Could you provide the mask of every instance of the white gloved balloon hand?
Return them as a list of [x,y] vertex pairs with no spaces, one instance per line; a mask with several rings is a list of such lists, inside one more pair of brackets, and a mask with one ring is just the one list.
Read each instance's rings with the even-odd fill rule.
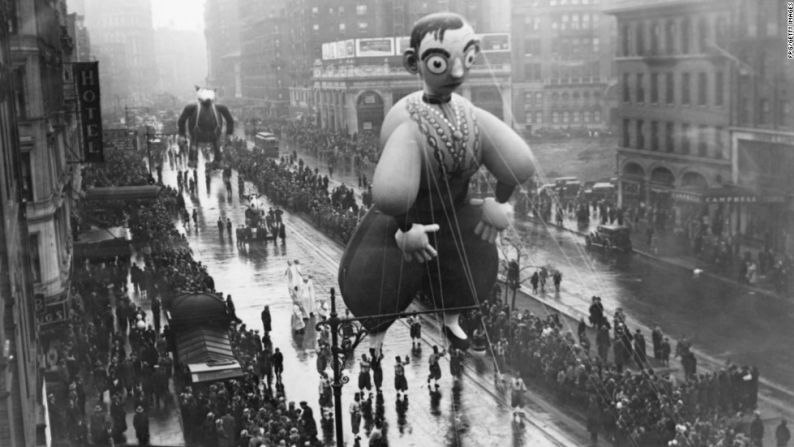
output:
[[427,233],[438,231],[441,227],[437,224],[425,225],[414,223],[410,229],[406,232],[399,230],[395,233],[395,241],[403,253],[404,259],[408,262],[415,260],[421,263],[428,261],[437,256],[437,252],[430,244]]
[[481,213],[481,219],[475,228],[475,234],[481,237],[482,240],[493,243],[500,232],[507,228],[512,220],[513,214],[513,207],[508,203],[499,203],[494,198],[490,197],[485,199],[473,199],[469,202],[473,205],[482,205]]

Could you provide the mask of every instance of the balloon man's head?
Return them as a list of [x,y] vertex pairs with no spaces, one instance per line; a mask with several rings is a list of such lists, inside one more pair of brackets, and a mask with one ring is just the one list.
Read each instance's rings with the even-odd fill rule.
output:
[[195,87],[197,99],[202,105],[208,105],[212,103],[215,99],[216,92],[215,89],[204,88],[196,85]]
[[419,74],[423,81],[425,95],[445,101],[463,83],[479,52],[479,41],[471,25],[461,16],[453,13],[443,12],[428,15],[418,20],[414,25],[410,38],[409,48],[404,52],[404,66],[411,74]]

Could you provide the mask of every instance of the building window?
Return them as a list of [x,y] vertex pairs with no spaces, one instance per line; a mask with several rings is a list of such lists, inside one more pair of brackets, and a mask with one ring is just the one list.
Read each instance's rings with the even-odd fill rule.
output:
[[659,77],[658,73],[652,73],[650,76],[650,102],[654,104],[658,104],[658,87]]
[[601,123],[601,112],[600,110],[596,110],[595,112],[594,110],[594,122],[599,123]]
[[578,124],[580,121],[580,112],[574,111],[573,114],[573,123]]
[[740,99],[739,104],[739,117],[740,125],[748,125],[750,120],[749,99],[745,96]]
[[34,282],[41,282],[41,263],[40,256],[39,237],[39,233],[33,233],[29,235],[30,254],[31,268],[32,278]]
[[31,154],[27,151],[23,151],[20,158],[21,164],[21,170],[22,196],[23,200],[30,202],[34,202],[33,181],[31,158]]
[[636,55],[644,55],[645,51],[645,41],[644,43],[645,31],[644,24],[638,21],[636,29]]
[[342,32],[346,30],[346,24],[344,23],[340,23],[338,27],[339,31],[341,31]]
[[709,37],[710,29],[708,20],[704,17],[698,21],[698,29],[699,51],[700,53],[704,53],[707,51],[709,44]]
[[707,80],[707,75],[704,71],[698,74],[698,105],[707,105],[707,95],[708,91]]
[[621,56],[628,56],[630,53],[630,41],[629,28],[627,25],[622,27],[621,32]]
[[700,125],[698,128],[698,155],[701,157],[708,157],[707,127],[704,125]]
[[724,73],[720,71],[715,73],[715,105],[722,106],[724,102]]
[[315,31],[319,31],[319,24],[313,24],[313,30]]
[[658,137],[659,139],[658,130],[658,122],[656,121],[652,121],[651,124],[651,148],[649,148],[653,151],[658,151],[659,147],[659,142]]
[[791,106],[790,101],[784,99],[781,103],[781,116],[780,123],[788,127],[789,121],[791,114]]
[[665,50],[667,54],[675,54],[675,22],[672,20],[667,20],[665,28]]
[[535,124],[538,125],[542,124],[542,112],[536,112],[535,115]]
[[759,124],[765,125],[770,123],[770,101],[767,99],[761,99],[759,109],[760,114],[759,115]]
[[628,119],[623,119],[622,134],[622,147],[629,148],[630,146],[630,120]]
[[654,55],[658,54],[659,50],[659,40],[661,32],[661,26],[657,23],[653,23],[651,27],[651,31],[650,52]]
[[27,117],[27,102],[25,98],[25,92],[27,91],[26,84],[26,73],[24,67],[21,67],[14,70],[15,84],[16,91],[14,97],[15,104],[18,118],[22,119]]
[[724,158],[723,153],[724,148],[723,139],[724,127],[715,127],[714,141],[716,150],[715,151],[714,156],[719,159]]
[[367,5],[361,5],[361,4],[356,6],[356,11],[357,15],[365,15],[367,12]]
[[665,148],[666,152],[671,153],[674,151],[674,122],[666,122],[665,139]]
[[313,14],[317,14],[319,13],[319,9],[316,5],[315,7],[312,7],[312,12]]
[[600,49],[599,44],[600,46],[600,42],[599,38],[593,38],[592,41],[592,49],[593,53],[598,53]]
[[636,92],[637,90],[636,101],[638,103],[642,103],[645,101],[644,88],[644,74],[636,74]]
[[565,111],[564,113],[563,111],[563,124],[566,124],[570,122],[570,113],[569,111]]
[[683,19],[681,23],[681,53],[686,54],[690,53],[691,30],[690,23],[688,19]]
[[669,71],[666,75],[666,84],[665,88],[666,92],[666,104],[674,104],[674,90],[675,92],[674,83],[674,73]]
[[690,128],[690,124],[682,124],[681,141],[682,154],[690,154],[690,134],[689,136]]
[[629,80],[630,76],[628,73],[624,73],[623,76],[623,102],[630,102],[630,91]]
[[359,22],[358,24],[358,28],[361,30],[366,30],[368,27],[368,23],[366,22]]
[[636,137],[637,141],[636,148],[639,149],[645,149],[644,130],[644,120],[636,120]]
[[690,99],[690,73],[682,73],[682,84],[681,86],[682,90],[682,94],[681,103],[685,105],[690,105]]
[[552,113],[552,124],[557,124],[559,121],[559,113],[555,111],[555,112]]
[[584,118],[584,123],[590,123],[592,119],[592,112],[590,111],[585,111],[584,113],[583,120]]

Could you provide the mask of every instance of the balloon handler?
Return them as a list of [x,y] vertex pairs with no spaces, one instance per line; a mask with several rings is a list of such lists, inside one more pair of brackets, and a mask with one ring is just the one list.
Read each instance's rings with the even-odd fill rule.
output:
[[[516,185],[523,183],[534,173],[534,158],[527,144],[508,125],[454,92],[464,81],[479,52],[478,41],[473,29],[461,16],[451,13],[437,13],[423,17],[415,23],[403,59],[405,68],[423,80],[423,90],[407,95],[391,108],[383,122],[380,139],[383,150],[375,170],[372,187],[374,205],[364,217],[347,246],[340,264],[338,279],[344,301],[352,313],[359,318],[371,337],[371,345],[380,350],[386,331],[396,318],[385,315],[403,312],[419,292],[425,293],[443,314],[444,332],[454,347],[465,350],[470,342],[458,322],[459,312],[443,310],[479,304],[479,298],[488,296],[496,279],[499,262],[494,238],[510,224],[512,209],[508,201]],[[483,164],[497,179],[495,196],[476,203],[467,200],[469,179]]]

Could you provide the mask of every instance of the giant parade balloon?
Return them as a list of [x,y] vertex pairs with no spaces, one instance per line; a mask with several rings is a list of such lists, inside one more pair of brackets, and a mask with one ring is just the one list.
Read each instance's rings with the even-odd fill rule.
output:
[[[453,346],[465,349],[469,341],[458,323],[459,309],[477,304],[489,295],[497,276],[498,260],[494,239],[510,224],[512,208],[508,201],[515,187],[529,179],[534,172],[533,157],[529,147],[511,127],[455,92],[464,82],[479,53],[479,40],[472,27],[463,17],[452,13],[438,13],[423,17],[415,23],[410,38],[410,44],[403,56],[405,68],[422,80],[423,90],[407,95],[391,108],[383,122],[380,139],[382,150],[373,178],[373,204],[348,243],[339,267],[338,279],[343,299],[352,313],[362,320],[374,346],[379,348],[390,325],[420,293],[443,317],[444,331]],[[483,165],[497,179],[494,196],[474,204],[467,196],[470,177]]]

